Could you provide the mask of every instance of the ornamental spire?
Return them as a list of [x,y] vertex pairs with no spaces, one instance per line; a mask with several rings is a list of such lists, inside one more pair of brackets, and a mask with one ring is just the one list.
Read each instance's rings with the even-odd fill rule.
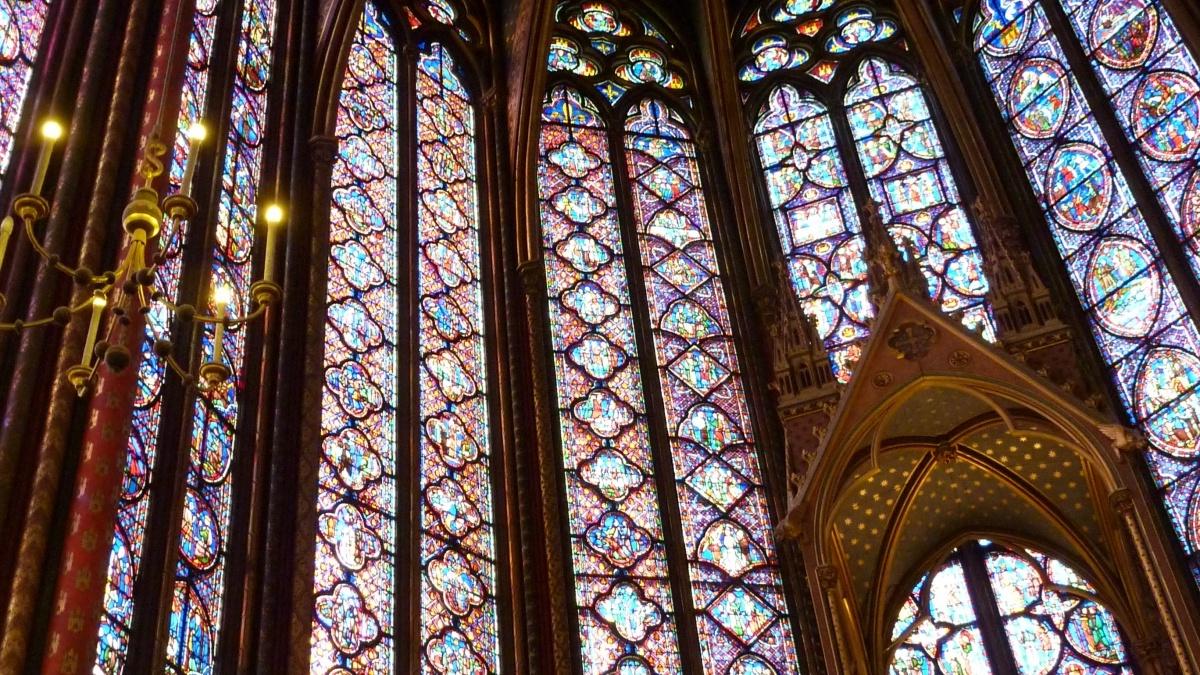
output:
[[1019,339],[1045,329],[1056,329],[1061,327],[1049,292],[1038,275],[1029,253],[1021,241],[1017,232],[1017,224],[1011,216],[1002,213],[981,197],[974,202],[973,208],[980,231],[984,257],[984,271],[991,283],[988,295],[1003,340]]
[[862,209],[862,220],[867,252],[868,274],[871,302],[878,312],[890,291],[904,292],[916,298],[928,299],[928,283],[919,263],[917,249],[909,238],[903,238],[903,252],[883,221],[879,204],[873,201]]
[[772,343],[772,352],[775,374],[773,386],[779,395],[782,402],[801,395],[810,388],[820,389],[834,382],[831,361],[819,333],[816,321],[810,314],[806,313],[791,284],[787,267],[784,263],[775,263],[776,281],[774,285],[774,307],[768,318]]

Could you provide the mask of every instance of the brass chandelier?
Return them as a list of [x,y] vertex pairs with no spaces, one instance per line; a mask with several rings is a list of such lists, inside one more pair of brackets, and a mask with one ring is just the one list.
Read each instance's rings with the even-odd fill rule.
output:
[[[46,250],[37,228],[50,212],[50,203],[40,194],[54,148],[63,133],[63,126],[54,120],[45,120],[39,129],[43,142],[30,190],[14,197],[13,213],[0,221],[0,271],[10,239],[17,222],[42,263],[71,278],[77,286],[90,290],[90,296],[78,303],[55,308],[50,315],[0,324],[0,331],[17,332],[54,325],[67,326],[72,316],[90,311],[90,321],[79,363],[68,368],[63,375],[82,397],[87,391],[101,361],[116,373],[128,367],[132,358],[128,347],[98,339],[106,310],[117,324],[130,325],[132,312],[148,315],[155,303],[161,305],[178,319],[213,327],[212,353],[194,372],[175,358],[173,342],[148,321],[153,339],[153,354],[167,364],[188,386],[196,386],[203,392],[216,392],[227,382],[233,370],[224,355],[224,334],[228,328],[256,321],[281,298],[281,288],[272,278],[278,232],[285,216],[281,206],[272,202],[258,212],[267,230],[263,278],[252,283],[249,289],[250,307],[244,316],[233,316],[230,309],[234,299],[233,289],[222,284],[212,288],[213,315],[198,312],[194,303],[175,303],[156,284],[157,271],[187,223],[195,218],[199,206],[190,195],[191,180],[206,131],[202,123],[194,123],[188,131],[188,151],[178,191],[161,198],[152,183],[165,171],[162,159],[168,148],[152,133],[137,171],[142,181],[123,210],[124,252],[117,267],[97,273],[85,267],[72,267],[63,263],[60,255]],[[159,241],[165,217],[172,221],[171,240]],[[201,289],[212,283],[212,264],[205,264],[208,277]],[[151,245],[158,253],[148,263],[147,250]],[[0,292],[0,310],[6,305],[6,297]]]

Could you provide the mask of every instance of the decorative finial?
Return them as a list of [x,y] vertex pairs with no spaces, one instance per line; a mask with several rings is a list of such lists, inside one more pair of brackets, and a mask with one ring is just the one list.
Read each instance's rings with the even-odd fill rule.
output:
[[908,238],[904,239],[904,251],[902,252],[883,221],[879,204],[873,201],[862,209],[862,220],[867,252],[870,298],[877,312],[891,289],[905,292],[917,298],[924,299],[928,297],[928,283],[918,261],[919,253],[914,243]]

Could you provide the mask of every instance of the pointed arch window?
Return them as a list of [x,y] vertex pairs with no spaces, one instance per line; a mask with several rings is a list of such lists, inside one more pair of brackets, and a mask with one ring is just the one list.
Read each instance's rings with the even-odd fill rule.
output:
[[1079,672],[1124,674],[1134,672],[1114,614],[1098,601],[1096,588],[1065,562],[1032,549],[1011,549],[984,539],[963,544],[935,568],[921,577],[898,609],[890,635],[889,668],[890,675],[914,675],[930,673],[967,673],[987,675],[994,672],[1035,673],[1053,675]]
[[18,130],[21,124],[26,95],[33,76],[34,66],[44,39],[45,28],[53,0],[0,0],[0,99],[3,103],[0,107],[0,185],[4,185]]
[[812,317],[840,381],[848,381],[875,310],[868,299],[866,254],[859,211],[873,204],[898,245],[916,255],[925,272],[931,299],[991,341],[995,335],[987,303],[988,282],[960,191],[923,88],[904,65],[906,45],[897,20],[868,6],[834,7],[832,0],[788,0],[763,4],[744,21],[736,41],[742,52],[738,73],[753,116],[754,139],[783,260],[805,312]]
[[[405,11],[403,23],[373,3],[367,2],[351,46],[341,91],[336,130],[340,148],[334,167],[324,358],[321,455],[310,670],[322,673],[339,668],[362,672],[391,672],[415,667],[423,672],[499,672],[501,661],[497,609],[496,532],[493,513],[488,369],[483,298],[483,252],[477,172],[476,105],[458,58],[465,32],[449,33],[437,24],[454,25],[459,12],[447,1],[430,1]],[[419,647],[409,650],[395,630],[401,613],[419,626]],[[401,559],[416,567],[412,592],[394,595]],[[404,449],[412,438],[417,452],[417,474],[405,486]],[[404,63],[396,45],[411,40],[416,63]],[[404,513],[402,495],[414,494],[415,513]],[[397,319],[400,314],[417,318],[409,334]],[[415,222],[409,219],[404,194],[413,194]],[[415,542],[399,538],[403,529],[416,532]],[[411,294],[406,280],[411,272],[416,287]],[[415,136],[403,131],[410,122]]]
[[[174,318],[164,305],[156,303],[149,310],[116,524],[113,535],[95,667],[104,672],[123,672],[135,629],[134,588],[145,575],[170,574],[175,580],[169,606],[161,609],[169,613],[165,667],[172,672],[211,672],[214,667],[227,589],[225,578],[231,520],[235,435],[241,398],[246,395],[243,379],[245,336],[243,327],[232,327],[224,335],[223,349],[233,373],[232,384],[212,397],[196,397],[192,407],[182,504],[174,550],[175,570],[144,570],[147,529],[154,513],[165,524],[173,502],[171,479],[156,472],[162,444],[178,436],[177,428],[169,436],[162,423],[166,371],[162,362],[151,354],[156,335],[170,335]],[[248,305],[258,197],[267,121],[267,92],[275,43],[277,7],[274,0],[241,0],[235,12],[224,12],[227,0],[198,0],[192,15],[170,174],[171,191],[181,188],[188,127],[204,119],[211,128],[227,129],[226,137],[210,157],[220,168],[219,179],[206,195],[193,194],[212,208],[201,208],[197,224],[175,231],[176,222],[166,220],[160,240],[174,245],[160,252],[159,286],[173,302],[186,279],[200,276],[184,269],[182,251],[186,245],[202,246],[206,227],[212,227],[213,245],[203,264],[212,266],[210,288],[227,287],[232,300],[231,313],[243,316]],[[210,58],[221,44],[233,44],[237,56],[229,73],[213,73]],[[212,354],[214,336],[210,330],[200,337],[203,354]],[[229,111],[221,123],[213,123],[219,111]]]
[[693,115],[690,79],[665,33],[652,20],[598,1],[560,3],[549,55],[550,84],[542,115],[538,185],[563,472],[581,664],[583,672],[798,672],[792,620],[780,574],[760,462],[727,305],[727,295],[703,185],[702,160],[686,117]]
[[1200,106],[1197,62],[1162,5],[1154,0],[1106,0],[1096,3],[1050,0],[987,0],[969,8],[960,30],[977,57],[979,72],[992,94],[1093,331],[1093,335],[1129,414],[1151,441],[1145,456],[1195,577],[1200,584],[1200,430],[1200,338],[1195,309],[1185,306],[1187,293],[1196,294],[1195,189],[1200,161]]

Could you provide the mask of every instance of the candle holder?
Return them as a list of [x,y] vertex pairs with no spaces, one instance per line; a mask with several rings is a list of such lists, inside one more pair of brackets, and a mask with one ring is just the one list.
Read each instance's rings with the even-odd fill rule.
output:
[[[151,325],[154,356],[162,361],[185,382],[205,392],[217,392],[233,374],[224,357],[223,340],[225,331],[260,319],[282,296],[282,288],[272,280],[277,232],[284,219],[283,209],[274,203],[262,210],[267,232],[264,278],[253,282],[249,289],[249,311],[242,316],[231,316],[229,309],[233,303],[232,290],[226,289],[216,298],[217,312],[211,316],[198,313],[194,304],[172,302],[166,293],[156,285],[157,269],[163,260],[163,251],[173,250],[184,225],[195,218],[199,207],[190,194],[191,179],[205,133],[203,125],[196,123],[188,130],[189,150],[178,192],[161,198],[151,185],[165,171],[162,159],[168,148],[153,133],[147,143],[138,171],[144,183],[135,189],[121,217],[125,240],[123,257],[115,268],[97,273],[87,268],[64,265],[61,256],[46,249],[36,228],[49,214],[50,204],[40,193],[56,142],[62,137],[62,125],[49,119],[40,127],[44,141],[30,191],[16,196],[12,206],[13,215],[0,222],[0,265],[2,269],[10,235],[19,228],[40,260],[91,293],[80,303],[55,308],[49,316],[0,322],[0,331],[17,332],[53,325],[66,326],[74,315],[90,312],[90,324],[79,364],[69,367],[63,375],[80,396],[85,396],[101,362],[117,373],[127,367],[132,359],[127,347],[101,339],[104,314],[113,319],[103,335],[107,337],[119,326],[130,326],[133,313],[147,314],[155,303],[167,309],[176,319],[214,327],[213,357],[199,365],[195,374],[174,356],[174,344]],[[172,221],[171,240],[159,241],[164,218]],[[152,246],[161,252],[148,263],[147,249]],[[0,292],[0,311],[7,301]]]

